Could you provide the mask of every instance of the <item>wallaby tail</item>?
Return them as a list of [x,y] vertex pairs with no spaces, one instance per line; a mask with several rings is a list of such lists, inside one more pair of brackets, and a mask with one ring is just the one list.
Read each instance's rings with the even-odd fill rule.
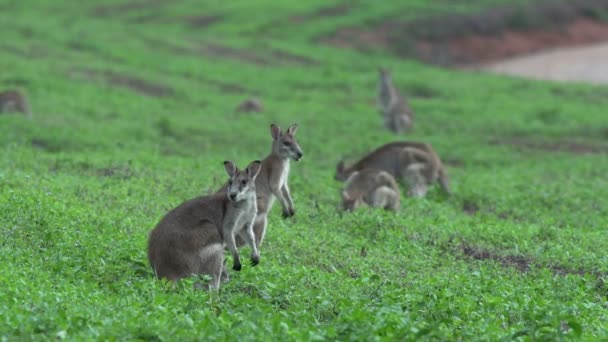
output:
[[442,166],[439,170],[438,177],[438,181],[441,187],[444,191],[446,194],[451,195],[450,182],[449,177],[445,171],[443,167]]

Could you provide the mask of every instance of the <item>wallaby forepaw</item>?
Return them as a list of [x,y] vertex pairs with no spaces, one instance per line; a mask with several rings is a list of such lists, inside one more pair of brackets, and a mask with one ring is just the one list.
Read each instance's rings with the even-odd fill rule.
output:
[[285,211],[283,211],[283,218],[287,218],[291,217],[295,215],[295,210],[294,208],[290,208]]
[[235,262],[233,266],[233,270],[238,271],[240,271],[242,267],[240,261],[236,261],[238,262]]
[[256,266],[258,265],[260,260],[259,256],[252,256],[251,259],[251,266]]

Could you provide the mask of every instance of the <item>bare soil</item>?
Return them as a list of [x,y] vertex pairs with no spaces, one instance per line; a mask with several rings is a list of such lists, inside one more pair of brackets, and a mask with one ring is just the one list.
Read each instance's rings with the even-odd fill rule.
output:
[[467,15],[450,15],[425,18],[407,22],[390,19],[365,27],[345,27],[339,29],[331,35],[317,38],[319,42],[345,48],[353,48],[365,51],[377,49],[384,49],[403,57],[414,58],[430,63],[449,66],[476,65],[537,52],[558,47],[579,46],[608,41],[608,24],[604,19],[608,13],[608,0],[581,0],[576,2],[566,2],[546,1],[523,7],[496,7],[477,14]]

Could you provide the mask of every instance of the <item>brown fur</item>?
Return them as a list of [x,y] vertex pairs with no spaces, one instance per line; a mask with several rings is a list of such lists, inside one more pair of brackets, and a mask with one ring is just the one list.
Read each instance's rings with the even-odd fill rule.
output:
[[[273,206],[275,198],[277,197],[282,207],[283,217],[286,218],[295,215],[295,210],[287,182],[290,168],[290,160],[298,161],[304,155],[295,137],[298,124],[293,124],[283,133],[280,128],[273,123],[270,128],[272,139],[271,152],[262,162],[261,169],[256,179],[257,206],[258,212],[253,226],[257,247],[259,248],[264,238],[267,225],[267,216]],[[237,245],[240,246],[245,243],[240,235],[237,238]],[[217,191],[220,193],[226,191],[226,184]]]
[[234,110],[237,112],[262,112],[264,108],[262,103],[259,99],[255,98],[250,98],[245,100]]
[[336,179],[342,181],[346,180],[353,172],[362,170],[366,168],[371,168],[385,171],[392,175],[395,179],[399,179],[409,184],[413,182],[421,186],[432,184],[433,182],[438,181],[443,190],[449,194],[451,194],[448,176],[439,157],[430,144],[420,142],[406,141],[399,141],[386,144],[371,152],[347,168],[342,160],[338,163],[336,169]]
[[401,96],[399,92],[393,84],[390,71],[379,67],[379,81],[378,104],[380,112],[383,114],[385,127],[395,133],[400,133],[410,131],[413,129],[414,117],[414,113],[406,99]]
[[16,90],[7,90],[9,91],[0,92],[0,113],[6,113],[19,112],[24,114],[29,117],[31,117],[31,113],[29,104],[25,96],[20,92]]
[[[150,233],[148,244],[148,255],[149,261],[157,277],[175,281],[193,274],[201,274],[210,275],[212,279],[209,288],[218,289],[220,281],[224,272],[224,246],[231,239],[234,246],[234,234],[239,232],[243,226],[235,227],[235,222],[241,222],[235,219],[250,210],[250,206],[242,207],[245,201],[255,201],[255,187],[246,189],[230,190],[226,192],[200,197],[187,201],[167,213]],[[238,171],[234,166],[234,172],[231,176],[231,181],[240,180],[244,174],[248,174],[251,167],[256,163],[258,168],[260,161],[252,163],[245,171]],[[259,256],[253,242],[253,233],[251,223],[247,228],[251,232],[249,240],[253,246],[252,259],[252,265],[256,265],[259,261]],[[233,254],[235,265],[234,269],[240,269],[240,261],[238,253]],[[249,220],[254,218],[257,211],[254,206]],[[250,183],[255,184],[255,176]],[[236,192],[237,196],[231,197]]]
[[378,207],[389,210],[398,211],[400,207],[400,190],[395,180],[388,172],[368,168],[352,173],[349,177],[342,192],[343,210],[352,211],[363,205],[374,207]]

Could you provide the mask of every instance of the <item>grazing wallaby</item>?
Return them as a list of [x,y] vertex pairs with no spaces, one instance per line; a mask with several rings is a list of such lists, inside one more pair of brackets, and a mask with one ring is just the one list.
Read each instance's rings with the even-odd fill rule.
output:
[[375,169],[366,168],[362,170],[353,172],[346,181],[345,187],[342,191],[343,209],[348,211],[352,211],[363,205],[381,208],[394,211],[398,211],[400,206],[400,190],[394,178],[387,172]]
[[396,179],[400,179],[410,185],[409,194],[413,196],[424,196],[429,185],[437,180],[445,192],[450,194],[449,178],[439,157],[430,144],[419,142],[405,141],[389,143],[381,146],[347,168],[342,160],[337,164],[336,171],[336,179],[342,181],[346,180],[353,172],[362,170],[366,168],[372,168],[385,171],[392,175]]
[[263,111],[263,107],[262,101],[256,98],[250,98],[245,100],[234,110],[237,112],[259,112]]
[[414,114],[410,106],[404,97],[401,96],[393,84],[390,71],[379,67],[379,82],[378,105],[380,111],[384,117],[384,123],[385,127],[395,133],[399,133],[411,130],[413,127]]
[[[295,215],[295,209],[288,185],[288,177],[290,169],[290,160],[298,161],[303,157],[303,152],[298,143],[295,137],[298,125],[293,123],[286,132],[282,132],[279,126],[272,124],[270,127],[270,132],[273,140],[270,153],[266,158],[262,160],[262,166],[256,181],[257,205],[257,215],[254,222],[254,230],[257,248],[259,248],[263,240],[266,231],[267,223],[267,216],[273,205],[275,197],[278,199],[282,207],[283,217],[286,218]],[[243,244],[242,232],[237,239],[237,243],[240,247]],[[225,185],[217,191],[220,193],[226,191],[227,185]]]
[[29,104],[25,96],[20,92],[16,90],[7,90],[9,91],[0,92],[0,113],[20,112],[24,114],[29,117],[31,117],[31,113],[30,109]]
[[240,258],[235,242],[235,235],[245,228],[241,235],[252,248],[251,263],[255,267],[259,262],[259,253],[255,243],[252,223],[257,212],[255,189],[255,180],[260,170],[261,161],[254,161],[242,172],[231,162],[227,161],[223,164],[230,178],[226,192],[196,198],[185,202],[165,215],[149,235],[148,250],[148,258],[157,278],[166,278],[174,281],[192,274],[203,274],[210,275],[212,279],[209,288],[217,290],[224,271],[224,245],[231,251],[234,259],[233,269],[241,270]]

